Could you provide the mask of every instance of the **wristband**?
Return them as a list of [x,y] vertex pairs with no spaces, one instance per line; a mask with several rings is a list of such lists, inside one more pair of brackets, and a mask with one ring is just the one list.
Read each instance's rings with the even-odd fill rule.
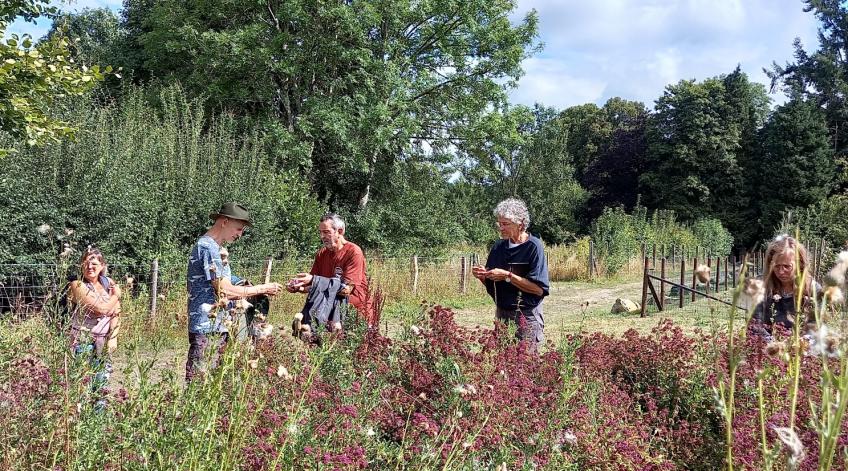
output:
[[508,272],[508,273],[504,281],[508,283],[512,283],[512,272]]

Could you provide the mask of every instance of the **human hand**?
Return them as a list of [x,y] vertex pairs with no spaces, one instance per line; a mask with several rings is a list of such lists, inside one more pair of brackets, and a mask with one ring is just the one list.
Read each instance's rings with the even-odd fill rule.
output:
[[509,277],[510,272],[506,270],[498,268],[493,269],[488,271],[486,277],[494,281],[503,281]]
[[487,273],[488,273],[484,266],[476,265],[472,267],[472,275],[478,279],[482,281],[487,277]]
[[310,285],[313,279],[312,275],[308,273],[299,273],[289,281],[286,286],[287,291],[292,293],[299,292],[306,292],[306,286]]
[[112,354],[116,351],[117,347],[117,337],[112,337],[108,339],[107,344],[107,353]]
[[275,296],[282,291],[283,287],[279,283],[273,282],[275,283],[270,283],[261,285],[262,289],[262,293],[271,296]]

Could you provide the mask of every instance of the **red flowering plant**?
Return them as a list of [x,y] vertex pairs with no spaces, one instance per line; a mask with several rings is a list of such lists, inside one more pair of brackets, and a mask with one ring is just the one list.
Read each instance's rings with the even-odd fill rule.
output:
[[846,404],[836,395],[844,370],[844,357],[794,353],[790,343],[766,345],[759,337],[743,338],[730,355],[728,335],[687,335],[670,321],[663,321],[648,335],[631,331],[617,338],[602,334],[573,335],[537,354],[514,338],[515,328],[497,322],[492,329],[459,327],[451,311],[435,305],[390,340],[362,321],[350,319],[343,332],[320,332],[320,341],[309,345],[280,330],[255,344],[232,342],[218,367],[186,386],[175,369],[162,369],[156,379],[149,375],[154,361],[142,358],[128,365],[123,387],[102,410],[95,410],[85,362],[65,364],[66,346],[50,346],[50,333],[41,328],[34,337],[8,335],[20,327],[0,328],[0,408],[9,425],[0,428],[0,467],[14,469],[46,468],[277,469],[504,469],[720,469],[725,463],[723,405],[713,390],[729,377],[730,358],[737,358],[731,450],[735,466],[746,469],[781,469],[792,464],[800,469],[843,468],[847,432],[838,412]]
[[710,365],[704,362],[704,356],[710,349],[713,339],[705,335],[687,336],[669,320],[664,320],[647,335],[641,335],[631,329],[618,339],[598,333],[582,338],[576,352],[580,382],[587,394],[576,399],[575,433],[585,448],[583,455],[586,466],[594,466],[599,458],[609,463],[616,462],[645,469],[665,469],[681,466],[696,470],[701,462],[705,469],[714,469],[715,463],[720,461],[720,423],[715,412],[712,395],[703,383]]

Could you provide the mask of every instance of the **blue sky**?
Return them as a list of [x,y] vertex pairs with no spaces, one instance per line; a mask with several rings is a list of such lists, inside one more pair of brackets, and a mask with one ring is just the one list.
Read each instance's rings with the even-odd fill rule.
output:
[[[792,41],[799,36],[808,51],[817,47],[816,21],[812,13],[804,13],[802,0],[518,0],[516,20],[535,7],[540,16],[540,39],[545,45],[543,51],[523,63],[525,75],[510,95],[513,102],[531,105],[536,102],[559,108],[592,102],[600,105],[614,96],[642,101],[650,107],[667,85],[685,79],[702,79],[731,72],[739,63],[752,80],[769,84],[762,69],[776,61],[781,64],[792,59]],[[78,0],[63,7],[74,9],[104,7],[120,9],[121,0]],[[49,21],[40,21],[37,26],[19,22],[12,25],[9,32],[28,33],[39,38],[49,27]],[[785,100],[781,95],[773,95],[777,104]]]

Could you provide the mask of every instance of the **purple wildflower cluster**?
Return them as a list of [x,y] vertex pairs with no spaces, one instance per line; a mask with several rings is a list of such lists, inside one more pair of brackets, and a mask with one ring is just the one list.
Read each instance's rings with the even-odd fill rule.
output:
[[[713,390],[728,376],[727,337],[698,334],[688,335],[670,321],[662,321],[649,335],[630,331],[617,338],[600,333],[567,337],[559,346],[549,344],[542,354],[533,353],[500,322],[490,329],[460,327],[450,310],[436,305],[414,326],[390,340],[364,324],[355,324],[344,333],[326,333],[320,345],[310,347],[280,335],[264,340],[250,354],[238,354],[200,385],[174,386],[164,381],[108,393],[109,406],[99,413],[85,404],[84,365],[66,364],[64,356],[13,354],[0,343],[0,368],[0,409],[9,426],[0,428],[0,468],[73,467],[199,467],[224,461],[242,469],[379,469],[400,467],[422,469],[630,469],[657,470],[722,468],[725,457],[723,418]],[[762,469],[766,460],[762,454],[758,380],[763,381],[765,429],[777,470],[785,466],[791,454],[781,445],[780,431],[789,425],[786,355],[772,354],[761,339],[752,336],[741,348],[742,361],[737,374],[733,450],[736,469]],[[818,438],[811,406],[821,404],[821,357],[804,356],[795,428],[805,453],[799,469],[817,469]],[[848,445],[848,430],[843,423],[838,450]],[[840,450],[833,467],[843,470],[845,457]]]

